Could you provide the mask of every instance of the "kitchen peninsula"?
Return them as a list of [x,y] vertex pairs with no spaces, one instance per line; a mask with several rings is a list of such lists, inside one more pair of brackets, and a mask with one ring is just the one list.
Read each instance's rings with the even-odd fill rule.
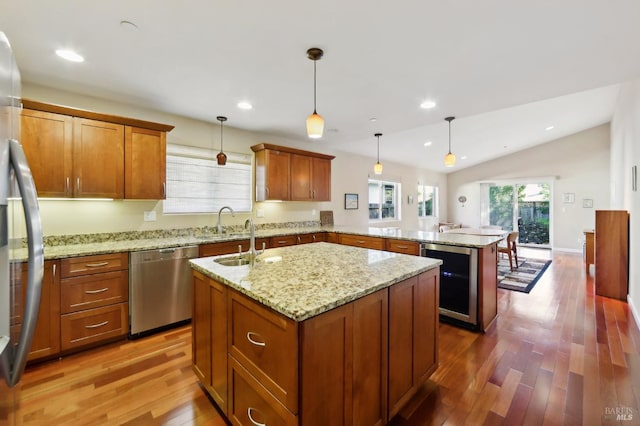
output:
[[437,367],[439,266],[440,260],[335,244],[321,242],[299,246],[268,249],[257,258],[255,265],[225,266],[215,261],[219,256],[190,260],[194,273],[193,367],[201,382],[230,421],[235,424],[358,424],[385,424],[402,408]]

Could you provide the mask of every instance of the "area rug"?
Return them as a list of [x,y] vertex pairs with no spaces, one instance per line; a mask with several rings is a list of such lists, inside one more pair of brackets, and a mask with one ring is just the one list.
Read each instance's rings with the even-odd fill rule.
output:
[[508,257],[504,257],[500,256],[498,267],[498,287],[505,289],[529,293],[549,266],[552,260],[526,258],[519,257],[519,268],[514,268],[513,273],[510,269]]

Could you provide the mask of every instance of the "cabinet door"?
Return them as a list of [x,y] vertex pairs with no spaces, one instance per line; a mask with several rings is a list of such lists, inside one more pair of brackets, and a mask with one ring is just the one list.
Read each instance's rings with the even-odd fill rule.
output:
[[165,199],[166,154],[166,132],[125,126],[125,199]]
[[291,153],[275,150],[266,149],[256,152],[256,201],[275,200],[290,200],[290,163]]
[[307,201],[313,199],[312,190],[312,184],[311,180],[312,174],[312,158],[308,156],[293,154],[291,156],[291,200],[300,201]]
[[211,324],[210,305],[211,301],[208,280],[205,276],[195,270],[193,273],[193,298],[192,302],[193,306],[192,323],[192,368],[201,383],[210,391],[212,382],[211,377]]
[[90,197],[124,199],[124,126],[116,124],[74,117],[73,138],[73,166],[74,174],[73,191],[75,197]]
[[[58,262],[49,260],[44,262],[44,272],[41,293],[41,298],[35,332],[28,357],[29,361],[54,355],[60,352],[60,278]],[[22,268],[22,282],[26,283],[27,277],[27,264],[25,263]],[[26,285],[23,285],[23,301],[26,294]]]
[[214,400],[223,412],[226,414],[228,409],[227,401],[228,395],[228,367],[227,344],[227,290],[226,286],[214,280],[209,280],[210,290],[210,302],[211,312],[210,316],[211,332],[211,394]]
[[312,162],[312,187],[311,189],[313,201],[331,201],[331,160],[313,157]]
[[438,291],[439,267],[397,284],[389,288],[389,385],[388,390],[389,406],[389,418],[395,416],[398,412],[416,392],[420,386],[436,368],[437,364]]
[[73,120],[71,116],[25,109],[21,113],[21,141],[34,178],[38,196],[45,197],[71,197],[72,161]]

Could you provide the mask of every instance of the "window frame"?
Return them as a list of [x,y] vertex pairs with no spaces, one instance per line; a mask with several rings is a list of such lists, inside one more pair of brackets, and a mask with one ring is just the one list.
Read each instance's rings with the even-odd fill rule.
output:
[[[369,223],[395,222],[401,220],[401,183],[388,180],[376,179],[368,178],[368,207]],[[385,192],[384,185],[389,185],[393,186],[394,192],[392,206],[394,214],[392,217],[383,217],[384,213],[383,212],[385,202],[384,199],[386,197]],[[378,185],[378,201],[376,209],[378,213],[376,218],[371,217],[372,204],[371,191],[371,184],[374,183]]]
[[[439,213],[439,207],[438,196],[439,190],[438,186],[434,185],[418,184],[418,196],[417,207],[418,217],[423,218],[438,217]],[[431,190],[427,192],[432,194],[432,210],[431,214],[426,214],[426,202],[428,201],[425,196],[427,193],[425,188],[430,188]]]

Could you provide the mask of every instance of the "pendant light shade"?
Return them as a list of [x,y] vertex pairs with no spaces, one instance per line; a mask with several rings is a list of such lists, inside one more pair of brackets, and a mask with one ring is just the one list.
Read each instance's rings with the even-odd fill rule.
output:
[[380,145],[379,143],[379,139],[382,135],[381,133],[377,133],[373,135],[377,138],[377,161],[375,165],[374,166],[374,172],[377,176],[378,175],[382,174],[383,169],[383,165],[380,163],[379,154],[379,149]]
[[217,119],[220,123],[220,131],[221,135],[220,140],[221,147],[220,152],[216,155],[218,165],[223,166],[226,164],[227,159],[227,155],[224,153],[223,148],[223,124],[227,119],[226,117],[222,116],[218,116]]
[[313,139],[322,138],[324,127],[324,119],[316,111],[316,62],[322,58],[323,54],[323,50],[318,48],[311,48],[307,50],[307,57],[312,60],[314,64],[314,109],[312,114],[307,118],[306,123],[308,137]]
[[446,167],[451,167],[455,166],[456,158],[456,157],[451,151],[451,121],[455,119],[455,117],[446,117],[445,119],[449,124],[449,150],[447,154],[445,155],[444,162]]

